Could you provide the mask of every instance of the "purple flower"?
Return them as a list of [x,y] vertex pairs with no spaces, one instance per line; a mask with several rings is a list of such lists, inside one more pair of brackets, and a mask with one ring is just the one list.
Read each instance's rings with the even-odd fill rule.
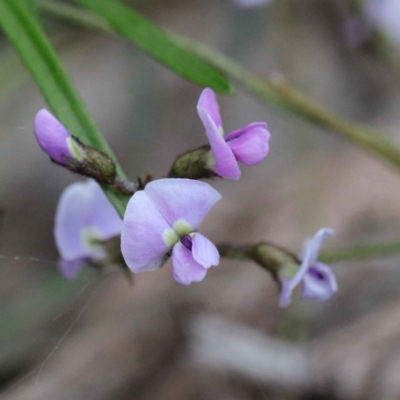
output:
[[106,257],[105,251],[97,241],[105,240],[120,234],[122,225],[121,219],[97,183],[92,180],[87,180],[86,182],[74,183],[65,189],[60,198],[56,212],[54,233],[55,237],[55,241],[61,257],[60,264],[60,268],[64,276],[71,279],[75,277],[79,272],[82,265],[87,262],[96,262]]
[[354,49],[359,47],[363,45],[367,41],[370,36],[372,32],[371,26],[358,16],[351,15],[353,16],[349,16],[345,19],[343,28],[346,41],[350,48]]
[[376,26],[384,32],[388,37],[391,40],[398,46],[400,45],[400,26],[399,22],[400,14],[400,0],[367,0],[365,4],[365,9],[367,17],[369,20],[369,22]]
[[68,166],[68,158],[82,160],[84,157],[83,150],[66,129],[51,113],[44,109],[42,109],[37,113],[34,123],[34,131],[37,140],[41,148],[48,154],[51,159],[60,164]]
[[198,113],[204,125],[211,148],[212,153],[207,161],[207,168],[211,169],[217,174],[225,178],[236,180],[240,179],[241,173],[238,165],[238,161],[248,165],[253,165],[262,161],[268,155],[270,133],[268,132],[266,123],[262,122],[253,123],[230,133],[224,136],[219,109],[215,94],[211,89],[207,88],[201,94],[197,107]]
[[203,280],[209,267],[219,265],[219,254],[214,244],[204,236],[197,232],[198,227],[208,212],[221,197],[219,193],[209,185],[203,182],[187,179],[163,179],[149,182],[143,191],[137,191],[132,197],[128,204],[124,218],[121,236],[121,247],[123,256],[128,267],[135,273],[152,270],[161,267],[167,256],[172,254],[172,275],[175,281],[184,285]]
[[328,228],[322,228],[316,233],[314,237],[306,240],[304,244],[302,260],[300,268],[292,269],[293,268],[283,269],[280,277],[282,285],[280,297],[280,306],[285,307],[290,304],[293,290],[300,284],[302,285],[301,299],[312,299],[321,301],[329,299],[338,289],[336,280],[334,275],[330,268],[326,265],[317,261],[318,255],[323,242],[327,237],[332,235],[333,231]]

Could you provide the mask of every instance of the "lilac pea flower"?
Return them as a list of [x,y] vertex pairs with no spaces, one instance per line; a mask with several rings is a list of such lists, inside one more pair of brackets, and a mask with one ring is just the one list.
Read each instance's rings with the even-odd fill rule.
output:
[[211,208],[221,199],[221,195],[207,183],[188,179],[160,179],[147,184],[144,190],[136,192],[129,201],[124,218],[121,236],[121,247],[123,256],[128,267],[135,273],[153,270],[161,267],[168,255],[172,255],[172,275],[174,280],[179,283],[185,285],[203,280],[209,267],[219,265],[219,252],[213,243],[197,231],[200,224]]
[[316,233],[314,237],[306,240],[304,244],[302,260],[300,267],[295,271],[283,271],[280,277],[282,285],[280,297],[280,307],[287,307],[290,303],[293,290],[300,284],[302,285],[301,299],[310,299],[322,301],[329,299],[338,289],[336,279],[330,268],[326,265],[317,261],[319,252],[324,240],[329,236],[333,235],[333,231],[328,228],[322,228]]
[[394,44],[398,46],[400,45],[400,26],[399,22],[400,14],[400,4],[399,0],[366,0],[365,5],[365,12],[368,19],[371,24],[381,29]]
[[74,183],[66,188],[62,194],[59,201],[56,212],[54,233],[56,245],[59,251],[61,258],[59,266],[63,275],[67,278],[72,279],[76,277],[80,270],[83,264],[98,261],[106,257],[106,252],[98,242],[109,239],[120,234],[122,225],[122,220],[97,183],[93,180],[88,180],[84,182]]
[[37,140],[40,146],[48,155],[52,160],[60,164],[67,166],[69,166],[68,159],[76,159],[81,161],[84,157],[83,150],[73,138],[64,126],[49,112],[44,108],[37,113],[34,123],[34,132]]
[[215,94],[212,89],[206,88],[202,93],[198,102],[197,108],[199,116],[203,123],[211,148],[212,153],[207,161],[207,167],[222,177],[229,179],[236,180],[240,179],[241,173],[238,164],[239,161],[247,165],[254,165],[261,162],[267,155],[269,151],[269,143],[270,133],[268,132],[266,123],[262,122],[253,123],[230,133],[224,136],[219,109]]

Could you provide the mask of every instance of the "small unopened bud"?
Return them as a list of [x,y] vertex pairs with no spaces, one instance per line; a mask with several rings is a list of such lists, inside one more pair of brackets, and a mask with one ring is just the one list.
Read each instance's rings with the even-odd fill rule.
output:
[[217,177],[218,175],[213,172],[212,168],[209,168],[210,160],[212,157],[210,146],[206,145],[178,156],[174,162],[168,175],[171,178],[182,178],[197,179]]
[[40,146],[54,162],[67,168],[73,172],[92,178],[101,183],[113,184],[116,178],[116,170],[115,163],[102,151],[84,144],[77,138],[70,134],[66,128],[50,113],[43,108],[36,116],[34,124],[34,132],[37,140]]

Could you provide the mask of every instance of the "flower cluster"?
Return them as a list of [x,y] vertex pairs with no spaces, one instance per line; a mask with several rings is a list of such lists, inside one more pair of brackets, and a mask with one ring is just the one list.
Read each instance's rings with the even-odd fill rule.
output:
[[[53,116],[44,109],[36,115],[34,130],[39,144],[55,163],[92,178],[83,183],[74,183],[65,190],[60,199],[55,218],[55,241],[61,256],[60,269],[67,278],[74,278],[84,264],[99,265],[111,261],[107,244],[117,237],[118,252],[126,265],[134,274],[161,268],[168,258],[172,258],[172,278],[184,286],[204,280],[209,267],[219,265],[220,255],[216,246],[198,231],[200,224],[211,209],[221,198],[220,194],[208,184],[197,179],[215,176],[236,180],[240,179],[241,173],[238,162],[253,166],[259,163],[268,155],[270,134],[264,121],[253,123],[225,135],[215,94],[211,89],[205,89],[200,96],[197,107],[198,114],[204,126],[209,144],[179,157],[175,163],[169,178],[143,182],[129,200],[123,220],[119,216],[97,183],[110,184],[115,188],[118,180],[114,163],[103,153],[79,141]],[[317,262],[318,252],[325,237],[332,232],[328,229],[322,229],[306,243],[301,264],[282,265],[278,274],[282,287],[280,301],[281,306],[289,305],[293,291],[298,285],[302,285],[302,297],[323,300],[329,298],[337,289],[335,278],[328,266]]]

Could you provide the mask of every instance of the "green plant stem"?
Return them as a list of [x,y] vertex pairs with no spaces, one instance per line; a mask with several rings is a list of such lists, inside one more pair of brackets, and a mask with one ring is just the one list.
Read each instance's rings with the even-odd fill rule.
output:
[[382,257],[388,257],[395,256],[400,254],[400,242],[394,242],[390,243],[376,244],[371,245],[359,246],[347,248],[341,250],[323,253],[320,255],[320,260],[327,263],[334,263],[348,261],[354,261],[372,259],[376,259]]
[[[320,254],[319,260],[329,264],[341,262],[355,261],[371,259],[376,259],[382,257],[398,256],[400,253],[400,242],[391,242],[393,243],[380,244],[376,244],[361,246],[351,247],[340,250]],[[282,252],[290,258],[296,261],[296,257],[286,250],[273,244],[265,242],[262,242],[255,245],[241,245],[221,243],[223,244],[216,244],[221,256],[232,259],[243,260],[249,259],[256,261],[253,256],[254,249],[263,247],[270,252],[268,249],[273,249]],[[261,265],[265,267],[267,265]]]
[[[368,150],[373,154],[400,168],[400,148],[374,131],[363,125],[346,121],[326,110],[308,98],[302,93],[289,85],[285,80],[278,76],[274,79],[267,80],[250,73],[237,63],[228,57],[206,46],[185,38],[169,33],[173,38],[189,50],[195,52],[205,60],[212,64],[240,85],[248,92],[263,102],[269,105],[274,105],[286,111],[290,111],[297,116],[337,133],[356,144]],[[39,0],[39,6],[44,10],[66,20],[103,30],[109,33],[114,30],[103,19],[88,11],[49,0]]]
[[102,30],[107,32],[110,34],[115,34],[115,33],[107,21],[97,16],[92,12],[89,12],[77,7],[67,4],[50,0],[37,0],[38,6],[43,10],[55,16],[65,20],[75,22],[81,25],[88,27]]

